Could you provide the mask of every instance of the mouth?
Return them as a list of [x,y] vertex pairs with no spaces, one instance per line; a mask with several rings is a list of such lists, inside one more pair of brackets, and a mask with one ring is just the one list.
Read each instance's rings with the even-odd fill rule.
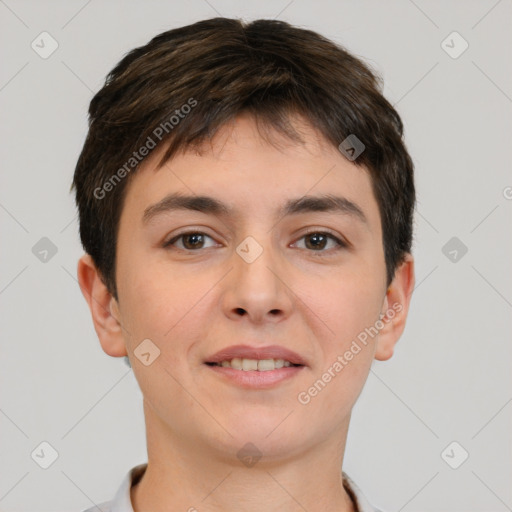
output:
[[233,369],[243,371],[260,371],[258,372],[273,371],[281,368],[290,367],[299,367],[304,365],[300,364],[296,364],[284,359],[264,359],[234,358],[232,359],[219,362],[206,362],[207,365]]
[[[223,349],[214,354],[209,356],[205,361],[207,363],[217,363],[222,366],[227,367],[233,366],[235,369],[254,370],[263,370],[277,368],[284,366],[295,365],[306,365],[307,361],[299,354],[285,347],[277,345],[262,346],[246,345],[234,345]],[[270,364],[270,360],[274,361],[274,367]]]
[[281,359],[257,359],[234,358],[230,360],[224,360],[220,362],[206,362],[205,364],[214,374],[225,382],[231,384],[247,389],[266,389],[274,387],[283,382],[288,381],[299,374],[305,367],[305,365],[293,363],[289,361]]

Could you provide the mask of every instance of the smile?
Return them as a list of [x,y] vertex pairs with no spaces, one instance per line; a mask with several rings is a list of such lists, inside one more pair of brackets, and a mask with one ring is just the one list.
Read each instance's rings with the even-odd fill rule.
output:
[[291,363],[281,359],[276,360],[270,359],[259,360],[235,358],[230,361],[223,361],[220,363],[205,363],[206,367],[210,369],[216,376],[228,383],[247,389],[266,389],[271,388],[298,375],[306,366]]
[[296,366],[300,366],[283,359],[259,359],[261,360],[245,358],[235,358],[223,361],[219,363],[206,363],[215,366],[219,366],[227,368],[232,368],[236,370],[251,371],[271,371],[285,367]]

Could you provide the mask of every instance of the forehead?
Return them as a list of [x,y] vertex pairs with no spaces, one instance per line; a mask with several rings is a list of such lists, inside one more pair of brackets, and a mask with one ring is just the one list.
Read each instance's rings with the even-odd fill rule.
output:
[[346,199],[346,209],[351,209],[350,203],[358,206],[369,225],[380,222],[377,205],[372,191],[370,175],[366,169],[349,161],[328,141],[308,123],[299,118],[294,118],[294,125],[305,143],[296,142],[276,131],[263,130],[250,115],[241,115],[233,121],[221,127],[212,139],[206,141],[197,148],[191,148],[178,153],[159,169],[158,164],[166,149],[164,143],[156,147],[140,166],[136,174],[131,177],[126,197],[124,209],[136,212],[143,222],[148,210],[172,192],[188,196],[211,197],[227,206],[231,215],[261,215],[263,209],[281,214],[291,206],[290,200],[307,197],[330,196]]

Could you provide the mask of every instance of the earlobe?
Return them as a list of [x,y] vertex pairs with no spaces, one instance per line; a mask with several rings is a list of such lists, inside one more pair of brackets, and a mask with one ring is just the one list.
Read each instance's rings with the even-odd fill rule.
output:
[[382,321],[382,329],[380,329],[376,346],[375,359],[382,361],[390,359],[393,355],[395,346],[404,330],[409,308],[410,301],[414,286],[415,279],[414,272],[414,260],[411,254],[408,254],[401,265],[397,268],[392,282],[387,290],[383,305],[381,323]]
[[90,255],[86,254],[79,259],[77,270],[77,275],[81,291],[89,306],[91,313],[95,329],[103,349],[108,355],[115,357],[119,357],[127,355],[125,344],[122,331],[120,312],[116,301],[106,287]]

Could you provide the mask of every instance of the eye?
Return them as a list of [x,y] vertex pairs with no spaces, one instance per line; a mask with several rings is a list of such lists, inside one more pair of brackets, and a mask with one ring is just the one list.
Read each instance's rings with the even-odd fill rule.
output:
[[[173,246],[178,249],[187,251],[196,251],[200,249],[208,248],[205,244],[205,239],[211,239],[214,243],[210,247],[215,246],[215,240],[204,232],[196,231],[188,231],[175,236],[163,244],[163,248],[170,248]],[[299,240],[306,239],[305,248],[317,252],[327,252],[326,247],[329,241],[334,243],[334,250],[340,249],[348,247],[348,244],[343,241],[339,238],[331,233],[317,230],[304,234]],[[181,241],[181,246],[176,242]]]
[[312,231],[302,236],[300,240],[307,239],[305,244],[307,249],[311,249],[315,252],[328,252],[323,250],[326,246],[329,240],[333,241],[335,250],[347,247],[347,244],[343,241],[329,232],[316,231]]
[[183,239],[184,244],[182,244],[182,247],[177,247],[178,249],[187,250],[192,250],[203,249],[205,238],[213,240],[213,238],[200,231],[189,231],[184,233],[179,234],[163,244],[163,248],[168,248],[171,246],[175,245],[176,241]]

